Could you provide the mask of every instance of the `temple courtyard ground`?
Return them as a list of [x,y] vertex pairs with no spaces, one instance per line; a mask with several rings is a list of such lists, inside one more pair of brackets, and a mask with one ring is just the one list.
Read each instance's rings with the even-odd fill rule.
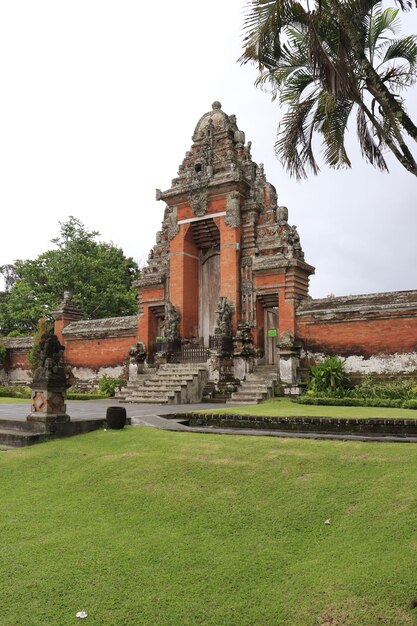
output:
[[416,624],[417,591],[415,569],[417,554],[416,513],[417,446],[387,443],[327,441],[172,432],[144,427],[128,427],[121,431],[100,431],[0,453],[0,534],[3,546],[0,561],[0,624],[7,626],[66,625],[79,622],[75,613],[85,611],[88,615],[84,623],[98,626],[143,625],[284,626],[343,625],[367,626]]
[[[298,404],[285,398],[274,398],[257,405],[232,406],[215,403],[208,403],[177,405],[170,405],[119,403],[113,398],[105,400],[71,401],[67,402],[67,411],[73,421],[78,421],[105,418],[107,408],[111,406],[124,406],[133,426],[149,426],[164,430],[191,432],[205,434],[209,433],[239,435],[330,439],[338,440],[396,442],[417,443],[417,433],[412,431],[406,434],[394,430],[384,434],[378,431],[365,434],[349,430],[349,427],[343,427],[342,432],[321,432],[310,426],[305,428],[305,432],[288,432],[288,428],[270,430],[265,427],[241,428],[237,427],[231,428],[225,424],[217,428],[194,425],[190,427],[183,425],[183,421],[187,418],[186,413],[191,412],[216,414],[265,416],[266,418],[281,417],[292,419],[299,417],[317,417],[338,419],[371,420],[417,420],[417,411],[408,409],[369,407],[319,406]],[[0,398],[0,419],[24,421],[30,411],[30,401]],[[168,419],[174,415],[176,419]]]

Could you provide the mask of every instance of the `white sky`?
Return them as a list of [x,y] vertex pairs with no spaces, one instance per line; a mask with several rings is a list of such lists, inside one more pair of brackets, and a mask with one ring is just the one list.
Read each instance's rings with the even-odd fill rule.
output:
[[[20,258],[32,258],[52,247],[49,240],[58,234],[59,222],[74,214],[89,228],[101,231],[103,241],[112,241],[143,265],[162,221],[164,203],[155,201],[155,188],[168,189],[189,147],[196,122],[219,99],[226,114],[236,113],[238,125],[252,143],[253,160],[264,163],[267,177],[277,188],[279,204],[289,207],[289,222],[298,226],[307,261],[317,268],[310,287],[313,297],[417,288],[417,180],[390,160],[391,174],[381,174],[363,163],[357,149],[352,149],[353,170],[336,171],[323,168],[320,175],[300,184],[288,177],[275,158],[273,148],[280,111],[269,95],[254,87],[255,68],[242,67],[235,61],[240,57],[244,0],[212,0],[208,3],[185,0],[144,3],[137,0],[0,0],[0,193],[1,223],[0,266]],[[417,32],[417,10],[402,16],[403,32]],[[413,120],[417,120],[417,87],[405,95]]]

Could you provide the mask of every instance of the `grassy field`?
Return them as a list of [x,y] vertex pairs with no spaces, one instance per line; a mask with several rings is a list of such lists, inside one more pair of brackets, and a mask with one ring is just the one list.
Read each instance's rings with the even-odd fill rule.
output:
[[290,626],[337,625],[364,626],[417,624],[416,613],[409,605],[417,596],[417,490],[417,447],[407,444],[353,443],[178,433],[131,427],[121,431],[104,431],[0,453],[0,533],[2,544],[0,563],[0,626],[64,626],[80,623],[74,614],[82,609],[89,613],[84,623],[99,626],[199,626]]
[[5,397],[0,397],[0,403],[25,403],[30,405],[30,399],[15,398]]
[[314,417],[317,416],[324,417],[347,418],[390,418],[417,419],[417,410],[407,409],[368,407],[355,407],[302,405],[285,398],[274,398],[257,405],[249,405],[237,407],[229,406],[218,409],[212,409],[201,412],[232,414],[253,415],[259,415],[271,417],[276,416],[283,416],[287,417],[296,416]]

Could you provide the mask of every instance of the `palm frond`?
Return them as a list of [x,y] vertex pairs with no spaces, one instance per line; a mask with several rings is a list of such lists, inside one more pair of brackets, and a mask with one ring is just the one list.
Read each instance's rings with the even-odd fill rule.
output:
[[[329,94],[323,94],[316,111],[321,114],[322,120],[318,129],[323,137],[323,157],[325,161],[332,168],[351,167],[351,163],[345,147],[345,136],[347,129],[348,121],[354,105],[351,99],[347,98],[329,99]],[[317,123],[320,115],[316,114]]]
[[278,157],[291,175],[299,179],[307,177],[307,168],[310,168],[314,174],[318,173],[319,169],[313,154],[312,143],[312,121],[311,112],[316,102],[316,98],[309,98],[300,103],[296,106],[291,107],[283,117],[279,126],[277,140],[275,145],[275,149]]
[[357,118],[357,132],[362,154],[365,159],[382,171],[388,171],[388,168],[382,153],[382,139],[380,136],[380,145],[376,144],[368,128],[366,117],[362,109],[359,107]]
[[388,42],[384,42],[380,49],[381,57],[381,63],[392,61],[399,59],[407,61],[413,69],[417,64],[417,36],[411,35],[400,39]]

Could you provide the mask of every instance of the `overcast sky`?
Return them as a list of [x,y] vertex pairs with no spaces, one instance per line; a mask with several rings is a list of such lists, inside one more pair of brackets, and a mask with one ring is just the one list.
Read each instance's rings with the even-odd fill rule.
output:
[[[391,173],[383,175],[364,164],[352,140],[353,170],[337,171],[323,168],[320,175],[300,183],[288,177],[276,159],[273,148],[280,111],[268,94],[254,87],[255,69],[237,64],[241,49],[244,0],[200,2],[184,0],[143,3],[136,0],[3,0],[0,4],[0,192],[1,222],[0,265],[35,256],[52,247],[49,241],[59,233],[59,222],[73,215],[143,264],[153,243],[163,215],[164,203],[155,201],[155,188],[168,189],[187,150],[197,121],[219,99],[226,114],[236,113],[238,126],[252,142],[253,160],[264,164],[267,177],[277,188],[279,204],[289,207],[289,222],[298,226],[306,260],[317,268],[311,283],[311,294],[316,297],[417,288],[417,180],[389,159]],[[403,32],[417,32],[417,10],[402,16]],[[417,121],[417,87],[406,95],[409,110]]]

